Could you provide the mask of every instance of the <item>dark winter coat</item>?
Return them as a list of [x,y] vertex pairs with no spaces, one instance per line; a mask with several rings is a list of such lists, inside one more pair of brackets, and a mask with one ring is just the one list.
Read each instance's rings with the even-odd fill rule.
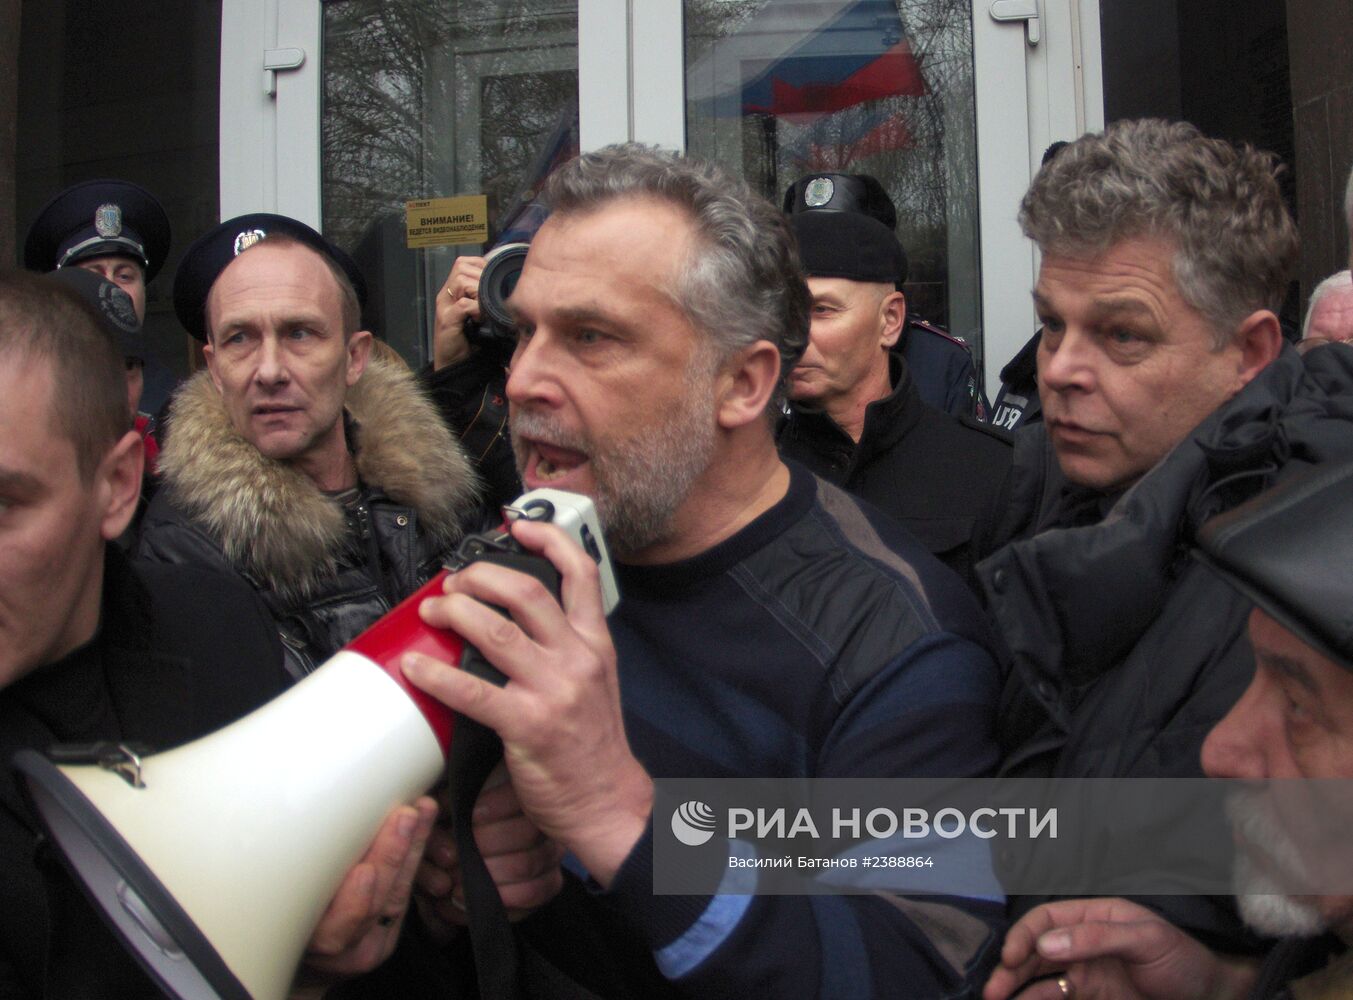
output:
[[821,477],[866,500],[904,525],[931,552],[974,587],[975,540],[992,530],[996,495],[1011,462],[1012,450],[1008,438],[969,418],[952,417],[923,403],[906,367],[895,357],[891,359],[892,393],[868,406],[860,442],[854,442],[826,413],[791,403],[789,413],[778,430],[780,453],[802,464]]
[[[1007,541],[977,567],[994,618],[1014,662],[1002,706],[1004,773],[1022,776],[1107,777],[1201,777],[1200,750],[1207,733],[1238,699],[1253,673],[1253,656],[1245,631],[1249,602],[1188,554],[1196,531],[1203,522],[1247,499],[1290,472],[1317,462],[1353,456],[1353,349],[1334,345],[1300,357],[1289,345],[1272,365],[1204,421],[1138,482],[1116,499],[1071,486],[1061,478],[1043,424],[1020,431],[998,538]],[[1175,910],[1174,921],[1204,935],[1236,929],[1211,926],[1211,916]],[[1192,908],[1192,897],[1173,897],[1173,906]]]
[[991,425],[1011,433],[1022,427],[1042,420],[1042,411],[1037,380],[1037,353],[1043,331],[1041,327],[1035,334],[1005,366],[1000,373],[1001,385],[993,404]]
[[349,440],[364,496],[355,509],[322,492],[295,466],[266,458],[233,429],[219,394],[205,372],[186,383],[174,399],[173,432],[161,456],[162,484],[143,521],[137,554],[152,561],[194,564],[239,573],[255,587],[268,605],[287,651],[288,668],[297,678],[312,670],[433,575],[463,533],[481,523],[476,477],[454,437],[407,369],[374,359],[347,398]]
[[[281,648],[264,608],[250,590],[227,576],[184,567],[144,566],[134,570],[118,548],[109,545],[107,552],[100,631],[89,658],[43,666],[0,692],[0,858],[0,996],[7,998],[160,997],[61,869],[51,846],[38,838],[38,821],[22,800],[7,762],[16,750],[99,738],[143,743],[160,750],[206,734],[242,716],[286,687]],[[92,703],[107,704],[100,732],[91,732],[87,708]],[[51,888],[44,892],[44,871]]]

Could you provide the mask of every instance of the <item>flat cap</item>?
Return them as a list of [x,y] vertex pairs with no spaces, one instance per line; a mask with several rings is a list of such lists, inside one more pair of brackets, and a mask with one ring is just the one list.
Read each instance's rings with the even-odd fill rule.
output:
[[213,285],[223,270],[240,254],[267,236],[287,236],[309,247],[337,264],[350,281],[361,305],[366,303],[366,285],[360,270],[349,255],[321,234],[298,220],[270,213],[251,213],[222,222],[199,238],[188,248],[175,276],[173,297],[176,315],[186,330],[199,340],[206,341],[206,301]]
[[29,230],[24,244],[24,266],[30,270],[48,272],[92,257],[125,256],[136,260],[144,267],[146,280],[152,280],[164,263],[170,246],[171,232],[168,217],[157,199],[142,187],[130,182],[111,179],[99,179],[76,184],[56,195],[39,213]]
[[136,315],[131,298],[123,289],[93,272],[75,267],[65,267],[45,275],[45,280],[64,285],[74,290],[96,315],[102,327],[125,357],[144,361],[146,357],[145,345],[141,333],[141,324]]
[[1295,635],[1342,666],[1353,671],[1353,461],[1321,464],[1285,480],[1251,500],[1207,522],[1198,534],[1199,558]]

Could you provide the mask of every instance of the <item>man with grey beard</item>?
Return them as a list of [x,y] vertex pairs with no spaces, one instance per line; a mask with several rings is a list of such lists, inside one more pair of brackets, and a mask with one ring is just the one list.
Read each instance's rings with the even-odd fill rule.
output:
[[1248,627],[1257,667],[1248,689],[1206,738],[1201,760],[1207,775],[1247,783],[1229,802],[1236,852],[1234,881],[1240,913],[1255,930],[1284,939],[1262,960],[1218,955],[1151,911],[1122,899],[1066,900],[1037,907],[1010,929],[1000,966],[987,985],[984,1000],[1003,1000],[1032,978],[1045,976],[1018,995],[1028,1000],[1103,997],[1125,1000],[1238,1000],[1243,997],[1309,1000],[1353,996],[1353,852],[1348,835],[1353,803],[1353,634],[1347,612],[1353,604],[1353,503],[1353,462],[1316,468],[1209,522],[1199,534],[1203,560],[1255,604]]
[[415,653],[403,665],[413,683],[500,734],[512,783],[526,815],[573,860],[569,890],[523,924],[523,935],[563,911],[536,944],[605,996],[880,996],[973,997],[990,966],[1003,921],[1000,893],[909,899],[887,879],[875,894],[819,898],[746,894],[658,895],[652,890],[654,830],[671,820],[654,814],[654,778],[980,777],[993,769],[996,673],[982,616],[961,582],[888,517],[778,456],[773,435],[774,404],[808,340],[810,300],[787,224],[777,209],[716,168],[631,144],[584,155],[552,176],[547,194],[552,214],[535,237],[510,303],[519,332],[507,388],[513,443],[524,485],[576,491],[594,498],[616,566],[621,605],[605,619],[593,560],[552,525],[515,521],[516,541],[548,558],[562,574],[562,601],[519,573],[479,563],[451,576],[446,596],[424,603],[423,619],[467,637],[509,678],[502,688]]

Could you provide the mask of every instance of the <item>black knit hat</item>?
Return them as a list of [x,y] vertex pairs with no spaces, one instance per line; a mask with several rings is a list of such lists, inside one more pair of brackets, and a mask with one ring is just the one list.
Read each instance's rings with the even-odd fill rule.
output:
[[1199,558],[1305,643],[1353,671],[1353,461],[1319,465],[1282,482],[1255,498],[1207,522],[1198,534]]
[[899,287],[906,279],[908,267],[906,256],[893,232],[874,219],[858,213],[835,211],[810,211],[790,216],[789,222],[798,240],[803,273],[811,277],[833,277],[865,282],[893,283]]
[[366,286],[363,276],[349,255],[314,229],[296,219],[269,213],[252,213],[222,222],[195,241],[187,250],[176,274],[173,296],[176,315],[186,330],[199,340],[206,340],[205,306],[210,290],[221,273],[239,254],[267,236],[286,235],[311,248],[335,262],[350,280],[361,306],[366,304]]

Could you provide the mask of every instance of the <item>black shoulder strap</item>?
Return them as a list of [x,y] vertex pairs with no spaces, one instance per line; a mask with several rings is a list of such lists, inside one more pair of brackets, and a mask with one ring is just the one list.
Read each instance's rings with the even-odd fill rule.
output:
[[[475,840],[470,817],[485,781],[502,756],[502,741],[492,729],[464,716],[456,717],[448,770],[454,833],[456,839],[480,997],[484,1000],[521,1000],[533,996],[562,1000],[595,1000],[595,995],[580,987],[516,936]],[[524,572],[540,580],[557,598],[560,588],[559,574],[547,560],[527,553],[487,552],[479,559]],[[466,642],[461,660],[461,668],[502,686],[508,679],[475,648]]]

